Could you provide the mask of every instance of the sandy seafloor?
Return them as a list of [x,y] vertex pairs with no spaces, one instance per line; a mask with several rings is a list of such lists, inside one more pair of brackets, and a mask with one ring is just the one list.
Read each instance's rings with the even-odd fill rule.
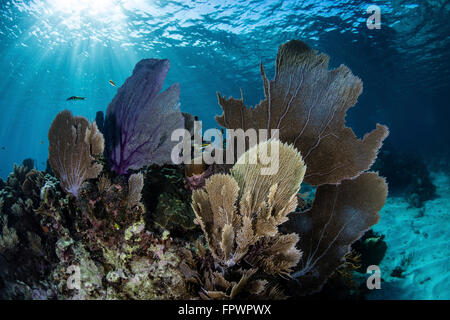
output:
[[[371,299],[450,299],[450,176],[441,172],[432,172],[432,179],[437,189],[438,198],[426,202],[423,208],[411,208],[403,197],[389,197],[384,207],[380,213],[381,217],[380,222],[372,229],[385,235],[385,240],[388,246],[386,254],[380,266],[382,282],[380,290],[372,290],[366,298]],[[405,260],[409,260],[403,273],[404,278],[392,277],[391,272]]]

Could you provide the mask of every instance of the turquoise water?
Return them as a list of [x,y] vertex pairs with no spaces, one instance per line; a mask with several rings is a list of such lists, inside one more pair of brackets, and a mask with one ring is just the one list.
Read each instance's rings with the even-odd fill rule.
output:
[[[427,152],[442,152],[442,146],[449,141],[446,119],[449,115],[448,100],[450,48],[448,16],[450,5],[444,1],[233,1],[67,0],[17,1],[3,0],[0,6],[0,72],[2,76],[0,88],[0,176],[5,179],[14,164],[30,157],[36,160],[38,168],[43,169],[48,149],[47,132],[51,121],[58,112],[65,109],[92,119],[98,110],[105,110],[117,90],[107,82],[112,79],[119,87],[141,58],[170,58],[171,66],[165,85],[179,81],[181,88],[181,109],[200,116],[204,127],[217,127],[213,116],[220,113],[215,92],[238,97],[242,87],[245,101],[251,106],[263,98],[258,64],[262,60],[271,76],[278,45],[293,38],[302,39],[311,46],[330,55],[332,67],[344,63],[364,81],[364,92],[348,120],[358,133],[367,132],[377,122],[387,124],[391,130],[390,140],[401,146],[416,146],[411,141],[419,142]],[[368,30],[366,9],[372,3],[381,8],[381,29]],[[71,95],[86,96],[86,101],[65,101]]]

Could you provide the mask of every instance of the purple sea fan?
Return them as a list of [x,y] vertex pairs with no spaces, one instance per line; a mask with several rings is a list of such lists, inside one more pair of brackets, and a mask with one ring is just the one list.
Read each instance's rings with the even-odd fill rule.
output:
[[117,94],[107,108],[105,122],[106,156],[112,169],[119,174],[126,174],[130,169],[137,170],[147,165],[169,163],[171,159],[171,152],[176,143],[171,141],[171,134],[173,130],[184,127],[183,117],[179,107],[179,83],[174,84],[164,91],[160,93],[162,86],[170,65],[167,59],[145,59],[137,63],[132,74],[118,90]]

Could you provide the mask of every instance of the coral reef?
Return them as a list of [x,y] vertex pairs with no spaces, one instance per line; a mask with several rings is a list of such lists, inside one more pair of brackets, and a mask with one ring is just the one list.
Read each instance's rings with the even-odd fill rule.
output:
[[84,181],[88,179],[96,178],[102,169],[102,165],[94,161],[103,153],[104,143],[103,135],[99,132],[95,123],[90,123],[85,117],[73,117],[70,111],[66,110],[59,113],[52,122],[48,135],[49,141],[49,161],[52,169],[58,179],[60,180],[62,188],[76,197],[78,197],[79,190]]
[[[176,247],[169,238],[165,239],[146,230],[144,218],[145,211],[136,194],[142,186],[143,177],[139,174],[127,180],[119,178],[115,181],[104,181],[109,178],[103,177],[98,187],[87,183],[75,205],[68,202],[66,210],[71,211],[70,216],[76,216],[78,211],[83,213],[79,218],[72,221],[72,225],[62,225],[55,229],[50,228],[50,232],[55,232],[59,235],[56,247],[59,262],[50,277],[59,279],[57,292],[60,298],[83,299],[163,299],[182,298],[184,293],[184,282],[177,268],[180,261]],[[67,273],[73,265],[80,275],[79,286],[75,291],[70,286],[70,277]],[[49,209],[47,215],[58,214]]]
[[162,167],[154,165],[144,170],[144,177],[143,202],[148,212],[146,219],[148,225],[156,226],[169,231],[173,234],[179,234],[188,239],[198,235],[193,229],[197,227],[194,223],[194,213],[190,205],[191,197],[191,193],[185,188],[184,179],[184,170],[182,166],[168,165]]
[[39,296],[43,298],[52,294],[51,283],[44,284],[49,273],[56,258],[54,251],[54,241],[46,233],[40,224],[39,217],[33,209],[39,206],[41,196],[40,191],[44,184],[54,182],[54,178],[32,169],[26,165],[15,165],[14,170],[8,177],[6,184],[0,190],[0,298],[5,299],[17,298],[28,299],[36,298]]
[[[220,266],[219,270],[212,270],[215,280],[226,291],[218,291],[215,285],[206,285],[206,280],[199,282],[205,284],[202,295],[212,298],[235,298],[237,288],[243,288],[251,277],[259,270],[266,274],[274,276],[278,275],[285,276],[296,266],[302,254],[295,247],[299,237],[295,234],[280,234],[277,227],[287,220],[287,215],[297,207],[297,194],[306,169],[300,154],[293,147],[275,140],[270,140],[253,147],[241,156],[231,170],[231,175],[217,174],[207,179],[205,188],[193,192],[192,204],[196,217],[196,221],[201,227],[205,236],[209,251],[215,263]],[[273,175],[262,175],[261,170],[264,166],[260,159],[266,150],[279,150],[280,169]],[[236,285],[223,285],[225,275],[238,267],[240,279]],[[263,284],[260,279],[257,292],[262,292],[267,281]],[[244,271],[242,260],[254,267]],[[197,264],[191,263],[190,273],[196,273],[191,267]]]
[[360,262],[359,266],[356,270],[362,273],[366,273],[367,267],[371,265],[380,265],[386,253],[387,249],[387,245],[384,239],[385,237],[384,235],[380,235],[376,233],[372,230],[370,230],[364,234],[364,236],[352,245],[353,250],[358,253]]
[[[102,128],[82,117],[73,117],[69,110],[58,113],[50,128],[49,165],[45,172],[37,171],[30,159],[15,167],[6,182],[0,182],[0,299],[282,299],[318,293],[328,280],[327,293],[336,294],[337,287],[353,288],[352,274],[366,262],[380,260],[384,254],[382,238],[369,233],[355,244],[379,219],[379,212],[387,197],[387,183],[376,173],[368,171],[387,133],[387,128],[380,125],[360,141],[345,124],[345,112],[354,105],[362,87],[361,81],[344,66],[327,71],[328,57],[315,52],[300,41],[291,41],[279,47],[275,79],[269,82],[261,66],[266,99],[253,109],[246,109],[242,100],[218,98],[224,114],[216,119],[225,128],[280,129],[280,138],[263,141],[249,149],[232,165],[168,164],[173,146],[169,136],[172,130],[185,127],[192,133],[194,117],[179,112],[179,88],[177,84],[160,93],[169,65],[168,60],[149,59],[140,61],[108,107],[104,124],[102,113],[98,113],[96,118]],[[263,158],[275,151],[276,170],[271,172]],[[102,166],[103,136],[104,130],[107,166]],[[304,188],[307,192],[299,193],[303,180],[312,186]]]
[[370,227],[379,221],[379,211],[384,204],[387,194],[387,186],[383,178],[372,172],[362,174],[354,180],[345,180],[339,185],[325,185],[318,188],[312,208],[304,214],[292,215],[291,220],[292,229],[296,230],[302,237],[303,241],[298,244],[304,253],[299,269],[294,275],[300,283],[300,289],[306,294],[319,290],[336,268],[344,262],[343,258],[350,250],[351,244],[360,238]]
[[387,194],[387,183],[375,173],[365,171],[371,167],[384,140],[388,134],[387,127],[379,125],[361,140],[356,137],[351,128],[345,127],[345,118],[347,110],[354,105],[362,89],[362,83],[344,64],[334,70],[328,71],[329,57],[324,54],[319,54],[300,41],[292,40],[279,47],[276,63],[276,72],[274,80],[268,81],[262,64],[261,71],[264,87],[265,99],[253,108],[247,108],[242,99],[226,98],[218,95],[223,114],[215,118],[219,124],[229,129],[279,129],[279,137],[281,141],[291,143],[299,150],[306,164],[305,182],[317,187],[314,203],[310,209],[301,209],[302,213],[292,215],[288,224],[282,227],[286,230],[300,234],[301,240],[298,246],[304,253],[298,268],[293,274],[299,284],[295,294],[310,294],[320,290],[325,282],[345,260],[345,256],[350,252],[351,244],[360,238],[379,218],[378,212],[384,204]]
[[401,196],[406,198],[411,206],[419,208],[423,206],[426,201],[436,198],[436,189],[430,177],[430,173],[422,158],[415,154],[401,152],[397,150],[389,144],[385,145],[373,167],[374,170],[378,170],[382,175],[386,177],[389,184],[391,194],[395,196]]
[[[98,179],[85,182],[80,189],[78,198],[66,196],[52,176],[46,175],[43,180],[29,179],[40,183],[40,202],[37,208],[22,205],[37,196],[35,192],[26,193],[15,184],[0,191],[0,218],[2,231],[0,239],[0,262],[3,271],[0,275],[1,297],[7,299],[166,299],[189,297],[185,288],[185,282],[178,268],[185,243],[181,240],[173,239],[166,233],[162,235],[146,229],[144,220],[145,210],[144,206],[140,201],[143,184],[143,175],[139,173],[131,176],[127,180],[122,177],[111,178],[106,174],[101,175]],[[38,176],[42,178],[43,173],[30,171],[26,176]],[[16,201],[18,209],[9,209],[11,201]],[[11,181],[20,178],[11,174]],[[22,169],[15,170],[22,173]],[[15,215],[20,214],[20,219]]]
[[107,108],[104,126],[106,145],[106,157],[112,170],[119,174],[126,174],[130,170],[138,170],[148,165],[170,163],[171,151],[175,143],[171,141],[170,136],[173,130],[184,127],[184,120],[179,108],[179,84],[174,84],[160,94],[163,82],[169,69],[169,60],[146,59],[140,61],[135,67],[132,74],[118,90],[117,94]]

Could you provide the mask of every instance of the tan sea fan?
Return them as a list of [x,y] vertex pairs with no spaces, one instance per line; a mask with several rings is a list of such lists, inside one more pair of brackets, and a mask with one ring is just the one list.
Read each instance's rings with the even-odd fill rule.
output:
[[[196,221],[202,228],[212,254],[216,261],[226,267],[232,267],[248,254],[249,247],[261,241],[270,243],[269,249],[273,247],[273,241],[267,240],[276,237],[278,243],[286,240],[287,245],[278,247],[288,253],[284,256],[279,254],[280,259],[286,258],[286,263],[272,264],[265,261],[263,254],[260,260],[254,260],[256,265],[262,265],[270,273],[286,273],[299,262],[301,254],[295,247],[296,241],[292,241],[293,237],[278,237],[278,226],[287,220],[287,215],[295,209],[297,204],[297,196],[306,168],[300,155],[294,147],[276,140],[269,140],[253,147],[241,156],[231,170],[231,175],[217,174],[208,179],[204,189],[194,191],[192,206],[196,216]],[[260,170],[265,167],[261,160],[263,152],[278,150],[278,158],[279,168],[273,175],[263,175]],[[272,271],[271,265],[275,266]]]
[[64,110],[57,115],[53,121],[49,130],[48,136],[49,140],[49,162],[55,174],[60,181],[62,188],[67,192],[77,197],[80,188],[84,181],[97,177],[101,171],[103,166],[95,161],[103,153],[104,145],[104,139],[95,122],[90,123],[86,118],[79,116],[73,117],[72,113],[68,110]]
[[141,173],[137,173],[130,175],[130,176],[128,180],[128,199],[127,197],[128,205],[127,203],[128,208],[130,208],[136,205],[140,202],[142,194],[141,193],[144,185],[144,181],[143,174]]

